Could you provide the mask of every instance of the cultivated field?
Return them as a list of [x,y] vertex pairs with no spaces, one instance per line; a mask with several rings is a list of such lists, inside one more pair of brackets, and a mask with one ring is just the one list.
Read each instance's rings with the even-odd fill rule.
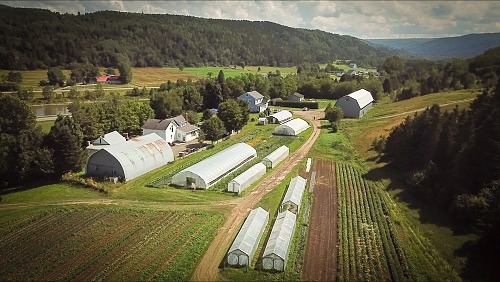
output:
[[314,199],[312,207],[307,239],[307,245],[302,275],[303,279],[310,281],[335,281],[337,272],[337,260],[338,248],[337,223],[338,219],[337,210],[338,209],[335,170],[335,163],[316,159],[311,169],[312,172],[316,172],[315,177],[315,182],[313,190]]
[[102,208],[76,208],[58,209],[40,214],[29,214],[14,220],[0,229],[2,239],[0,245],[3,254],[0,258],[0,280],[34,281],[62,281],[75,280],[79,281],[126,280],[187,280],[190,269],[194,266],[223,220],[220,215],[191,212],[147,212]]

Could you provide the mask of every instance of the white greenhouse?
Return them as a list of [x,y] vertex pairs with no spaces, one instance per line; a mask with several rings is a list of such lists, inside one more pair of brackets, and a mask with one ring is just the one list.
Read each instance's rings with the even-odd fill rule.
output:
[[281,212],[287,210],[294,213],[294,214],[298,214],[302,198],[306,185],[307,180],[299,176],[295,176],[297,177],[292,178],[290,182],[289,186],[281,204],[280,209]]
[[273,168],[275,167],[283,160],[289,155],[289,149],[287,146],[283,145],[274,151],[264,158],[263,157],[262,163],[268,168]]
[[266,172],[266,166],[261,163],[257,163],[235,178],[228,183],[228,192],[235,192],[239,194],[253,183],[263,176]]
[[87,160],[85,169],[87,176],[116,177],[120,178],[126,181],[133,179],[141,175],[164,165],[175,160],[171,148],[165,140],[155,133],[146,135],[131,139],[127,141],[112,145],[105,146],[90,156]]
[[261,207],[252,210],[241,228],[229,250],[227,254],[227,263],[233,266],[237,266],[250,265],[254,255],[269,219],[269,213]]
[[305,121],[299,118],[296,118],[292,120],[280,125],[279,126],[275,128],[273,134],[280,135],[296,136],[308,128],[309,128],[309,124]]
[[256,149],[245,143],[237,143],[204,160],[181,171],[173,176],[171,183],[178,186],[191,187],[195,186],[197,188],[207,189],[228,174],[257,156]]
[[284,271],[285,270],[290,247],[296,222],[296,215],[288,210],[282,213],[279,213],[274,224],[269,238],[263,254],[262,265],[264,270]]
[[269,123],[278,124],[278,123],[281,124],[286,122],[292,119],[292,114],[291,112],[286,110],[282,110],[267,117]]

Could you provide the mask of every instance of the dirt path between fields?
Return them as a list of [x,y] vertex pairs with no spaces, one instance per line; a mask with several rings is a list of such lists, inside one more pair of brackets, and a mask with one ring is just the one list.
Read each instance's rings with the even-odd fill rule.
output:
[[269,192],[287,176],[290,172],[307,154],[319,135],[320,131],[320,123],[319,118],[324,116],[323,111],[304,111],[294,113],[312,121],[313,127],[313,132],[310,137],[305,143],[280,165],[257,186],[249,193],[243,197],[218,203],[221,205],[234,205],[227,220],[219,229],[201,260],[194,273],[191,280],[196,281],[218,281],[219,266],[229,248],[232,239],[251,209],[259,202],[261,198]]
[[[399,116],[412,114],[416,112],[419,112],[424,110],[429,107],[424,107],[426,108],[422,108],[414,110],[401,113],[397,114],[390,115],[379,117],[373,118],[376,120],[381,119],[385,119]],[[465,99],[447,103],[439,104],[440,107],[456,104],[460,103],[474,100],[476,98],[468,98],[470,99]]]

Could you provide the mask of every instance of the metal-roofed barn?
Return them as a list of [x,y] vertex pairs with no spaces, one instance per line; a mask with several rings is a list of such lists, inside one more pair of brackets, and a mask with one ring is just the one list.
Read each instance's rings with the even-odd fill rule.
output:
[[124,142],[104,147],[89,157],[86,166],[86,175],[91,176],[118,177],[126,181],[130,180],[173,161],[174,159],[173,153],[171,148],[166,141],[156,134],[152,133],[147,135],[134,138]]
[[281,204],[280,209],[281,212],[287,210],[295,214],[298,214],[302,198],[306,185],[307,180],[299,176],[295,176],[297,177],[292,178],[286,193]]
[[269,123],[276,124],[281,124],[286,122],[292,119],[292,114],[291,112],[286,110],[282,110],[267,117]]
[[292,239],[296,221],[296,215],[289,211],[284,211],[286,212],[279,213],[274,224],[269,238],[263,254],[262,265],[264,270],[284,271],[285,270]]
[[260,207],[251,211],[237,235],[227,254],[227,263],[233,266],[237,266],[250,265],[252,259],[254,255],[266,226],[269,219],[269,212]]
[[262,159],[262,163],[268,168],[273,168],[283,160],[289,155],[289,149],[287,146],[283,145],[274,151],[264,158]]
[[263,176],[266,172],[266,166],[262,163],[257,163],[238,176],[231,180],[228,184],[228,192],[235,192],[239,194],[253,183]]
[[86,147],[86,149],[89,154],[90,155],[100,150],[100,149],[108,146],[117,144],[122,143],[127,141],[126,138],[116,131],[113,131],[98,137],[94,142]]
[[282,135],[295,136],[299,134],[305,130],[309,127],[309,124],[305,121],[299,118],[295,118],[295,119],[289,121],[276,127],[274,131],[273,130],[273,134],[278,135]]
[[374,100],[370,92],[364,89],[361,89],[354,92],[343,97],[339,98],[335,104],[336,107],[340,107],[343,111],[344,117],[351,118],[359,118],[363,116],[368,110],[372,108],[372,105]]
[[225,176],[239,167],[257,156],[256,149],[245,143],[237,143],[200,162],[189,167],[181,171],[173,176],[171,183],[178,186],[192,187],[193,182],[196,188],[200,188],[207,189]]

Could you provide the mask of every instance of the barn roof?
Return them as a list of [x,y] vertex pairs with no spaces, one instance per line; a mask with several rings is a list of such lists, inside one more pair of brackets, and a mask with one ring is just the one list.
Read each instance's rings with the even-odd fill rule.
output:
[[237,235],[234,241],[229,250],[230,253],[236,250],[240,250],[241,251],[249,256],[253,255],[254,248],[258,243],[259,235],[261,234],[261,230],[265,228],[267,224],[269,217],[269,213],[261,207],[259,207],[251,211]]
[[121,134],[116,131],[115,131],[108,133],[101,136],[95,140],[92,144],[95,145],[113,145],[121,143],[126,141],[126,140]]
[[290,202],[299,206],[301,202],[303,193],[305,189],[306,183],[307,180],[299,176],[295,176],[297,177],[292,178],[290,182],[289,186],[285,195],[282,203]]
[[354,99],[358,102],[359,108],[361,109],[368,105],[369,104],[374,100],[370,92],[364,89],[361,89],[347,95],[348,96]]
[[180,115],[175,117],[167,119],[148,119],[144,125],[143,124],[142,129],[159,130],[166,130],[170,124],[170,123],[174,122],[176,126],[181,126],[187,123],[186,122],[184,116]]
[[288,254],[296,221],[296,215],[288,210],[286,212],[279,213],[274,224],[267,244],[263,254],[263,257],[274,254],[286,261]]
[[304,95],[297,92],[294,93],[290,96],[294,96],[300,98],[304,98]]
[[179,177],[183,177],[184,173],[189,172],[196,175],[204,181],[207,187],[214,181],[239,165],[250,157],[255,157],[257,154],[255,149],[246,143],[237,143],[223,150],[212,156],[189,167],[174,175],[173,182]]
[[276,118],[279,121],[283,121],[292,118],[292,114],[291,112],[286,110],[282,110],[269,116]]
[[155,133],[152,133],[147,135],[137,137],[121,143],[104,147],[100,151],[89,157],[88,163],[92,158],[98,154],[108,153],[116,159],[121,165],[124,171],[125,177],[128,180],[135,178],[158,167],[173,161],[174,159],[173,153],[171,148],[165,140]]

